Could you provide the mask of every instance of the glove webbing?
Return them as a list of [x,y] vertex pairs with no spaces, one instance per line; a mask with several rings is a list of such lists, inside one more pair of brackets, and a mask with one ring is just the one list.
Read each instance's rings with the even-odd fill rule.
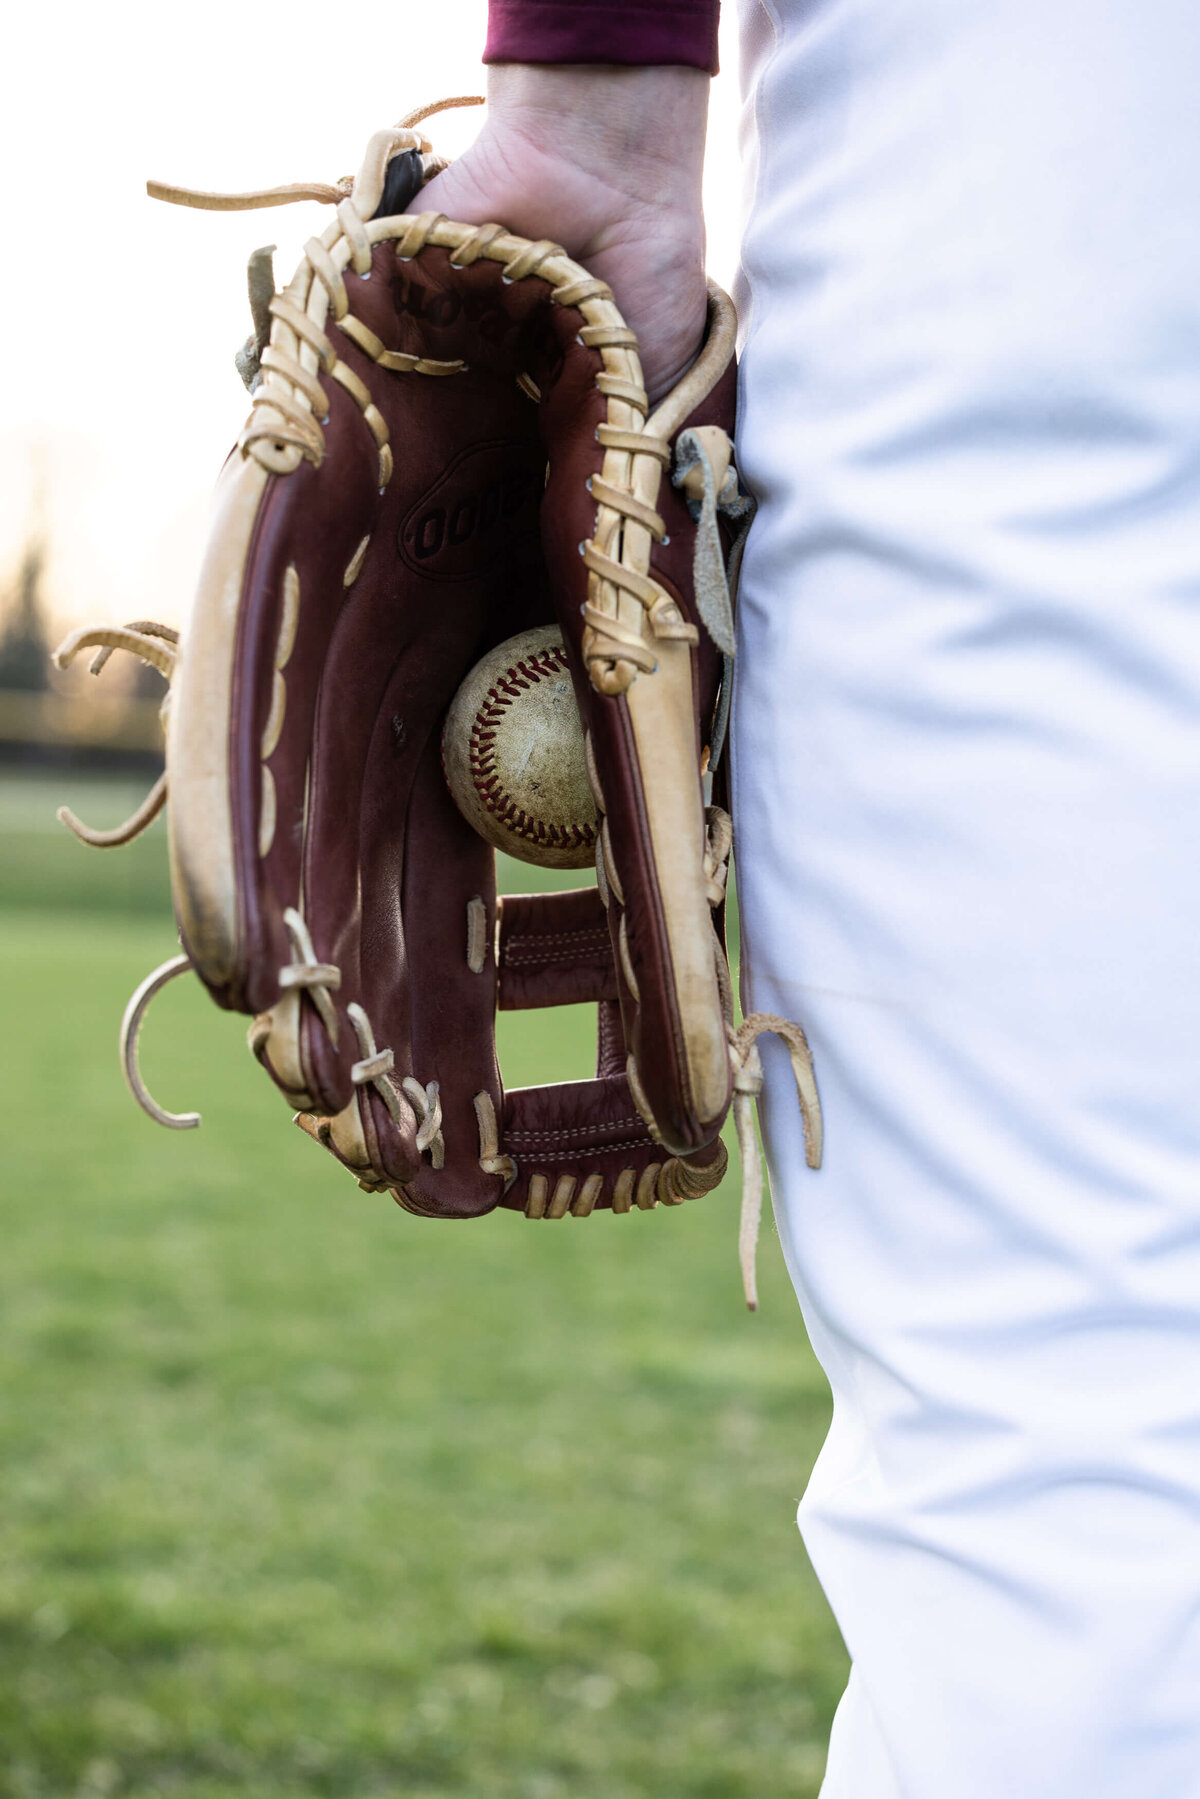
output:
[[[554,304],[578,308],[586,315],[579,340],[601,351],[605,365],[595,384],[610,402],[610,420],[597,433],[603,446],[620,454],[621,478],[597,477],[591,487],[598,506],[596,533],[583,550],[594,581],[585,609],[584,655],[593,684],[608,695],[626,691],[637,674],[657,667],[653,640],[698,641],[671,597],[648,574],[648,544],[664,535],[661,519],[631,480],[635,458],[647,457],[663,467],[670,463],[666,438],[654,429],[641,376],[636,337],[615,313],[610,289],[571,261],[556,243],[517,239],[497,225],[458,226],[431,212],[380,216],[390,165],[419,157],[428,179],[430,144],[412,128],[419,119],[447,105],[475,104],[469,96],[412,113],[398,126],[373,136],[354,183],[305,184],[225,197],[158,183],[147,184],[152,196],[178,203],[231,210],[314,198],[336,206],[336,222],[305,244],[304,261],[287,291],[272,298],[266,310],[274,319],[269,346],[262,346],[261,316],[242,360],[254,386],[251,417],[239,445],[273,473],[288,473],[301,458],[321,466],[327,403],[317,372],[337,381],[357,404],[378,450],[380,487],[386,486],[394,466],[387,425],[358,376],[340,360],[324,327],[326,316],[372,361],[391,372],[448,377],[464,366],[392,352],[351,313],[342,273],[347,266],[367,275],[374,245],[393,238],[398,259],[409,260],[431,244],[449,250],[451,264],[466,268],[482,257],[502,263],[507,282],[538,276],[549,284]],[[644,613],[652,642],[621,612],[620,598],[632,599]],[[257,314],[263,313],[263,259],[259,256],[254,279]]]

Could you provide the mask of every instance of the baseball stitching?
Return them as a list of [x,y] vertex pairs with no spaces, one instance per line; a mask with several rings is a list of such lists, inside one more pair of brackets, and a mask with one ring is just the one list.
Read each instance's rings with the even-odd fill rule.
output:
[[530,816],[504,789],[495,766],[495,737],[507,711],[520,695],[542,681],[570,672],[562,646],[555,647],[518,661],[487,692],[472,721],[468,757],[472,785],[482,805],[518,837],[543,847],[558,849],[594,848],[596,828],[588,823],[561,827]]

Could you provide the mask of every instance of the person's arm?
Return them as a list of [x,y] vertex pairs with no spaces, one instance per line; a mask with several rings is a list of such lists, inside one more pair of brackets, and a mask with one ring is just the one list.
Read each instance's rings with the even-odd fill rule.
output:
[[[642,19],[652,36],[677,13],[671,4],[649,7],[533,0],[495,0],[489,41],[488,117],[475,143],[423,191],[420,204],[467,223],[500,222],[523,236],[552,238],[609,285],[637,338],[652,399],[671,387],[695,356],[706,317],[701,183],[709,78],[714,55],[716,4],[680,5],[678,32],[656,47],[625,30],[622,21]],[[683,62],[635,66],[625,59],[639,46],[664,56],[676,42]],[[554,54],[543,61],[519,62],[496,59],[507,47]],[[611,62],[563,61],[564,53],[604,48]]]
[[716,74],[719,0],[489,0],[488,37],[483,61],[549,64],[605,63],[638,66],[663,65],[691,66]]

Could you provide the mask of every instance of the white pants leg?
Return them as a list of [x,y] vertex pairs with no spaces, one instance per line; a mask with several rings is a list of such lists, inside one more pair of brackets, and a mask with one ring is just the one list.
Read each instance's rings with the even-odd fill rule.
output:
[[779,1229],[814,1344],[834,1389],[834,1421],[800,1510],[801,1529],[854,1661],[832,1744],[825,1799],[1196,1799],[1200,1794],[1200,222],[1200,8],[1192,0],[849,0],[751,1],[745,14],[753,200],[744,256],[747,331],[738,460],[762,502],[744,572],[733,753],[747,1004],[797,1017],[811,1034],[826,1117],[826,1167],[807,1172],[785,1054],[767,1041],[765,1125]]

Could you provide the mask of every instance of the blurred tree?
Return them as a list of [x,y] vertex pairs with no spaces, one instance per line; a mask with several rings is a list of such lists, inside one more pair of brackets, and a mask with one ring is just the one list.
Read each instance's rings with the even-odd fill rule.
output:
[[0,639],[0,689],[34,692],[46,689],[49,683],[50,653],[43,590],[47,559],[45,542],[40,532],[32,532],[26,540],[15,579],[3,605],[4,627]]

